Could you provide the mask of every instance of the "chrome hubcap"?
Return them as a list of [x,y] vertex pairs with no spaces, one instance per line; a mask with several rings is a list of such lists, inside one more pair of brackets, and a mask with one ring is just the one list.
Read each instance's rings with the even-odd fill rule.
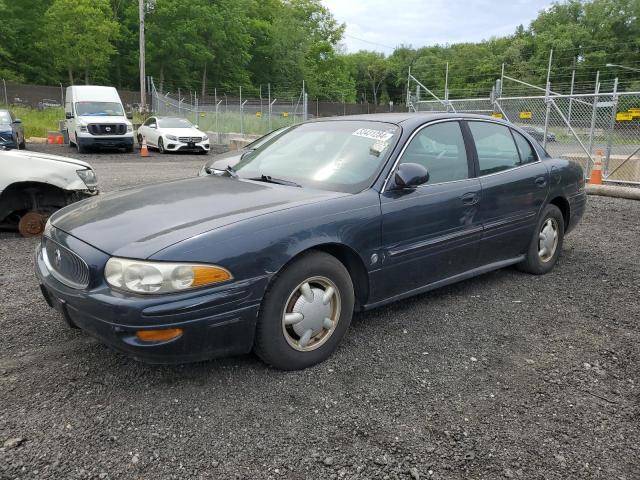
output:
[[339,320],[341,304],[340,294],[336,285],[326,277],[312,277],[299,284],[290,295],[285,305],[282,320],[283,331],[285,338],[291,347],[300,351],[311,351],[323,345],[333,333]]
[[558,244],[558,225],[556,220],[552,218],[548,218],[542,226],[539,234],[538,251],[540,259],[544,262],[548,262],[554,255]]

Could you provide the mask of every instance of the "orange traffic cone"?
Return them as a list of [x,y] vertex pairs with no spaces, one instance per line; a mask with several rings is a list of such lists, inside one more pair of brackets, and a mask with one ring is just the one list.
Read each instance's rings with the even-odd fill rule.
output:
[[598,185],[602,185],[602,168],[603,150],[598,149],[595,156],[593,165],[589,181],[590,184]]
[[141,157],[148,157],[149,155],[146,139],[144,136],[143,139],[140,152]]

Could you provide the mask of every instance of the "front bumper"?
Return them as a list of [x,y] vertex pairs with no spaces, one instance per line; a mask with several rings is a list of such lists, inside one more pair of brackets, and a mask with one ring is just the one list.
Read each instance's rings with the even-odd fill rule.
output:
[[128,135],[114,136],[84,136],[76,135],[76,143],[82,147],[91,148],[132,148],[134,144],[134,139],[132,134]]
[[[85,291],[68,287],[54,278],[44,262],[41,250],[39,245],[36,250],[36,271],[43,295],[49,306],[58,310],[68,324],[80,328],[109,346],[144,362],[164,364],[198,361],[221,356],[247,353],[252,349],[259,305],[268,279],[263,277],[212,288],[177,294],[152,296],[136,296],[113,291],[100,280],[96,286],[92,282]],[[67,242],[58,242],[82,256],[90,267],[92,279],[101,268],[96,268],[96,260],[101,266],[106,255],[96,250],[96,258],[86,254],[93,248],[69,236]],[[184,331],[180,337],[165,342],[143,342],[136,337],[135,331],[180,327]]]
[[3,131],[4,132],[0,132],[0,147],[17,148],[17,141],[16,139],[11,132],[7,132]]
[[195,151],[206,152],[210,151],[210,144],[208,140],[206,141],[195,143],[187,143],[178,141],[174,141],[167,139],[164,140],[164,146],[165,150],[170,151]]

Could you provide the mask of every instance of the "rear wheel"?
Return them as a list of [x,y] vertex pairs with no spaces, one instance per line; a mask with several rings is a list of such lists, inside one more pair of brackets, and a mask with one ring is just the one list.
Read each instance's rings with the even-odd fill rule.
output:
[[537,275],[548,273],[553,268],[557,261],[562,248],[564,235],[564,218],[559,208],[554,205],[548,205],[544,210],[541,216],[533,237],[531,241],[524,261],[517,265],[520,270]]
[[344,336],[351,321],[354,304],[354,291],[351,277],[343,264],[334,257],[322,252],[310,252],[288,266],[278,275],[264,297],[258,322],[254,350],[265,362],[274,367],[285,370],[295,370],[307,368],[325,360],[333,353]]

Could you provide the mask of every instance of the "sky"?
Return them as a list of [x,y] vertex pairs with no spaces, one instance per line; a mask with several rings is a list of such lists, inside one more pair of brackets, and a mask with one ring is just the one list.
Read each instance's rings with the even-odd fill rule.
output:
[[504,36],[513,33],[518,25],[523,24],[526,28],[531,20],[535,19],[539,11],[551,5],[552,0],[321,0],[324,5],[329,8],[337,20],[347,25],[343,42],[348,52],[354,52],[362,49],[373,50],[390,54],[396,46],[403,44],[417,47],[438,44],[478,41],[494,36]]

